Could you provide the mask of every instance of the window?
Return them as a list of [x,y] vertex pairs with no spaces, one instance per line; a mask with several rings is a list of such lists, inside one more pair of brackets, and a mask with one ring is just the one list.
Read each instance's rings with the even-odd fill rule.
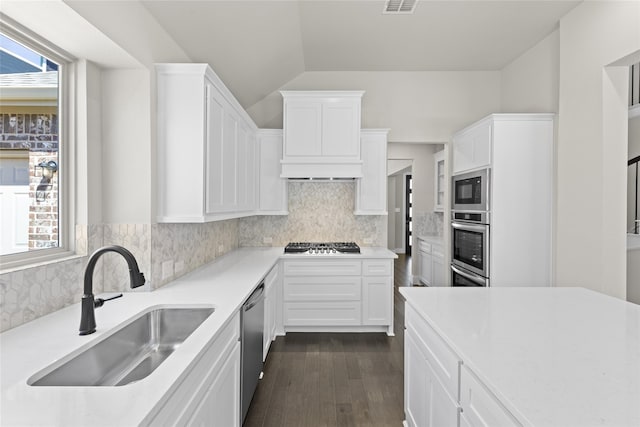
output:
[[67,93],[69,86],[68,78],[72,64],[68,56],[15,24],[2,20],[0,32],[0,260],[5,268],[54,257],[70,250],[71,220],[67,206],[68,195],[66,154],[72,144],[65,129],[70,109]]

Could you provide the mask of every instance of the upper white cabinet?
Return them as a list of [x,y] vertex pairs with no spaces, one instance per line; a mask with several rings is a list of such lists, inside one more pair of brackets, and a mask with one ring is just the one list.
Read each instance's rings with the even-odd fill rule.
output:
[[387,141],[388,129],[363,129],[361,132],[361,138],[362,178],[357,180],[356,189],[355,215],[387,215],[387,201],[386,197],[387,185]]
[[288,215],[288,203],[287,180],[280,177],[281,166],[283,134],[282,130],[260,129],[257,134],[259,158],[259,193],[258,214],[263,215]]
[[445,159],[444,150],[434,153],[434,211],[439,212],[444,211],[445,187]]
[[491,162],[491,155],[492,123],[491,116],[472,125],[455,134],[453,138],[453,174],[489,166]]
[[284,120],[283,124],[284,138],[281,176],[292,178],[353,178],[362,176],[362,164],[360,153],[361,101],[364,91],[281,91],[284,104],[283,108]]
[[256,126],[210,67],[206,64],[156,64],[157,75],[158,147],[157,175],[158,179],[157,222],[204,222],[251,215],[257,208],[257,163]]

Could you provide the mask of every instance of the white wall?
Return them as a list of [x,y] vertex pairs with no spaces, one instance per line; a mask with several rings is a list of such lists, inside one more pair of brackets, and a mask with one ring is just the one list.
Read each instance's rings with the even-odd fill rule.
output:
[[434,151],[438,146],[441,150],[442,145],[432,144],[388,143],[388,159],[409,159],[413,160],[412,168],[413,190],[413,210],[419,212],[432,212],[434,205],[434,189],[433,185],[434,177]]
[[107,223],[150,223],[152,207],[151,200],[152,191],[151,166],[155,159],[151,157],[150,88],[150,74],[146,69],[138,70],[104,70],[102,76],[103,96],[102,100],[103,120],[102,138],[103,170],[103,221]]
[[[390,128],[389,142],[447,142],[454,132],[490,113],[500,110],[500,71],[474,72],[448,71],[446,72],[305,72],[283,86],[280,90],[365,90],[362,105],[362,128]],[[277,90],[247,110],[250,115],[259,127],[270,128],[282,128],[282,98]]]
[[627,127],[626,106],[628,98],[628,68],[605,66],[640,49],[640,2],[583,2],[560,20],[559,117],[557,151],[557,191],[556,284],[562,286],[582,286],[621,298],[626,295],[625,240],[626,170],[624,166],[627,156]]
[[559,50],[559,31],[556,30],[501,70],[501,112],[510,113],[558,112],[558,108]]

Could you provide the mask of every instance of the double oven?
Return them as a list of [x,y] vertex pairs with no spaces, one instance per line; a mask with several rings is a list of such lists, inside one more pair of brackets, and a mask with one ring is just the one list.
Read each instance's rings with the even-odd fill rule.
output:
[[454,176],[452,186],[453,190],[451,220],[452,259],[451,264],[452,286],[465,287],[487,287],[490,283],[490,252],[489,248],[490,244],[490,174],[491,170],[489,168]]

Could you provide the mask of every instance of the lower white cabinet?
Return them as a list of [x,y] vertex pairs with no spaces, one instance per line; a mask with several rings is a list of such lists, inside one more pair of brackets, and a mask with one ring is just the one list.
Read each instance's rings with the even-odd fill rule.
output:
[[362,332],[369,331],[383,331],[393,336],[393,265],[391,259],[288,259],[283,261],[283,323],[285,332],[342,331]]
[[427,359],[423,345],[408,329],[405,335],[405,412],[407,425],[413,427],[425,427],[456,426],[458,417],[458,405],[455,399],[449,395]]
[[161,401],[142,425],[181,425],[235,427],[240,425],[240,316],[238,312],[222,329],[215,340],[210,343],[204,353],[189,370],[180,384],[167,396]]
[[422,284],[429,286],[446,286],[446,272],[443,247],[442,243],[418,238],[418,258],[419,280]]
[[240,409],[239,405],[240,387],[240,342],[237,342],[234,346],[232,351],[222,365],[218,367],[217,371],[210,388],[206,391],[199,404],[186,424],[190,426],[213,427],[218,427],[240,426]]
[[277,331],[278,296],[281,288],[280,285],[279,264],[276,264],[268,274],[265,279],[265,317],[263,335],[263,361],[265,361],[271,344],[275,338]]
[[463,361],[430,325],[414,308],[407,304],[405,308],[405,332],[404,379],[405,385],[404,394],[406,424],[411,427],[450,426],[470,427],[515,426],[521,425],[488,389],[482,384],[474,373],[465,365]]

